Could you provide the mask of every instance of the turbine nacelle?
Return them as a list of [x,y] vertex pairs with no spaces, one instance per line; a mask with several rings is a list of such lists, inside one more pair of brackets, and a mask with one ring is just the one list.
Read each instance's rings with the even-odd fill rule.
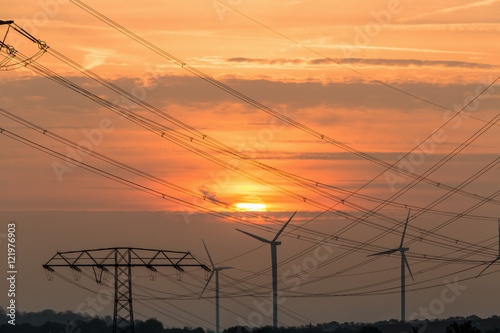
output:
[[[210,274],[204,287],[199,297],[199,299],[201,298],[203,294],[211,280],[215,272],[217,274],[219,273],[217,272],[228,269],[232,269],[234,267],[215,267],[209,252],[203,239],[202,241],[208,256],[209,260],[211,264],[212,268],[211,274]],[[216,290],[218,294],[218,286],[216,286]]]
[[259,236],[255,235],[239,229],[236,229],[236,230],[245,234],[262,242],[267,243],[273,245],[280,245],[282,244],[281,241],[277,241],[278,238],[282,232],[295,215],[298,212],[294,212],[294,213],[289,219],[278,232],[272,240],[268,240]]
[[228,269],[232,269],[234,267],[214,267],[214,270],[220,271]]

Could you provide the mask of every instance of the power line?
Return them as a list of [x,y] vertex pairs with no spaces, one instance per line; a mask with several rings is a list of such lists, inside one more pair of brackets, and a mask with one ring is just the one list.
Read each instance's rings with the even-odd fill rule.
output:
[[[50,133],[44,131],[44,130],[40,131],[42,132],[46,135],[50,136]],[[428,257],[428,260],[432,260],[432,258],[430,257]],[[359,247],[359,246],[360,245],[356,246]],[[66,143],[68,143],[67,141]]]
[[[112,111],[124,116],[128,119],[164,138],[170,138],[169,129],[164,130],[161,124],[153,122],[146,118],[132,114],[127,110],[117,106],[93,94],[68,80],[61,77],[44,67],[38,64],[32,64],[36,71],[49,78],[91,99],[104,106]],[[253,179],[265,185],[278,190],[298,199],[302,199],[302,197],[275,185],[273,185],[261,178],[252,176],[240,169],[232,169],[251,179]],[[221,165],[226,167],[225,163],[208,154],[204,153],[198,149],[194,150],[190,147],[188,147],[181,143],[180,144],[184,147]],[[328,206],[324,206],[316,201],[309,200],[308,203],[331,210]],[[335,212],[344,217],[348,216],[345,212],[337,211]],[[180,143],[174,138],[172,140],[178,144]],[[152,122],[152,126],[148,124]],[[490,202],[494,202],[494,200],[490,200]],[[346,204],[350,206],[350,202]],[[389,232],[393,232],[390,228]]]
[[[98,100],[99,103],[103,103],[105,105],[103,106],[109,107],[109,104],[106,104],[106,101]],[[165,133],[166,132],[162,132],[161,136],[164,137]],[[89,97],[94,98],[97,96],[93,95],[92,97],[92,95]],[[80,87],[79,89],[76,90],[82,92],[81,88]],[[74,90],[75,88],[74,86],[71,86]],[[261,183],[263,183],[262,181],[261,179]],[[372,214],[373,215],[371,211],[370,214]],[[160,126],[162,125],[157,124]],[[87,97],[89,96],[87,95],[86,95]],[[308,202],[311,203],[311,201]],[[79,87],[75,87],[77,88]],[[142,121],[144,121],[143,119]],[[290,194],[289,192],[288,194]],[[391,229],[390,231],[392,231]],[[439,186],[439,183],[438,184]],[[477,195],[476,196],[477,198]]]
[[[21,138],[15,135],[13,135],[13,137],[19,141],[24,142],[22,143],[27,143],[32,146],[39,149],[41,148],[41,146],[33,143],[33,142],[26,140],[21,140]],[[12,134],[14,134],[9,131],[2,129],[1,133],[5,135],[8,134],[9,137],[12,137]],[[88,170],[88,164],[79,162],[75,160],[71,161],[73,162],[77,162],[81,166],[86,166]],[[89,170],[92,171],[96,172],[96,168],[93,168]],[[54,155],[53,152],[54,151],[49,150],[47,150],[53,154],[50,155]],[[117,179],[124,180],[123,178],[119,178]],[[59,155],[59,159],[60,158],[63,156]],[[109,175],[111,174],[107,173],[108,176],[111,176]],[[138,185],[135,183],[134,183],[134,184]]]
[[[133,33],[127,29],[86,5],[86,9],[82,7],[82,8],[106,23],[133,39],[137,41],[161,55],[178,64],[183,68],[195,69],[167,53]],[[248,102],[266,112],[276,113],[277,112],[269,108],[265,109],[266,107],[259,103],[236,91],[225,90],[236,96],[239,94],[239,98]],[[213,80],[211,83],[216,85],[222,89],[226,88],[230,89],[229,87],[199,71],[196,70],[193,74],[197,75],[207,80]],[[299,123],[286,117],[281,119],[288,122],[288,123],[300,128]],[[471,102],[471,103],[489,88],[488,86],[483,92],[479,93]],[[324,135],[310,132],[314,135],[319,136],[324,140]],[[424,180],[420,174],[416,179],[420,181]],[[491,84],[490,86],[494,84],[500,77],[498,77]],[[80,1],[72,1],[75,3],[84,4]],[[273,115],[280,117],[279,113]],[[441,186],[440,182],[435,185]],[[303,126],[302,129],[306,129]],[[392,168],[390,165],[388,168]],[[447,187],[445,185],[441,187]],[[464,109],[468,106],[467,104]]]
[[[220,0],[215,0],[219,3],[255,23],[272,32],[306,50],[341,67],[347,69],[376,83],[417,100],[447,111],[451,111],[457,115],[462,113],[463,109],[459,111],[454,110],[404,90],[396,87],[391,84],[375,78],[351,67],[316,50],[286,35],[255,19],[232,6]],[[482,122],[486,122],[488,121],[466,114],[462,115]],[[421,145],[420,144],[411,151],[413,151]],[[468,103],[465,108],[472,104]],[[500,77],[499,77],[493,82],[496,82]]]
[[[79,0],[71,0],[71,2],[98,19],[154,52],[163,57],[176,64],[187,71],[243,101],[311,135],[330,144],[334,145],[355,155],[373,162],[387,168],[384,172],[390,170],[396,171],[418,180],[421,176],[397,166],[398,161],[392,164],[360,151],[341,142],[323,134],[278,112],[267,106],[215,79],[207,74],[197,69],[134,33],[108,17]],[[435,181],[429,180],[425,177],[421,180],[448,190],[453,188]],[[486,89],[474,98],[463,108],[455,116],[460,113],[486,91]],[[500,77],[499,75],[489,86],[493,85]],[[446,124],[450,123],[451,119],[444,123]]]

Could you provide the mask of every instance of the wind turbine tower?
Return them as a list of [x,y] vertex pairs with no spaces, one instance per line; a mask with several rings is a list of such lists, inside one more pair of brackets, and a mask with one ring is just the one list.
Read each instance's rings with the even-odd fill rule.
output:
[[212,271],[207,281],[207,282],[200,295],[199,298],[201,298],[204,292],[211,280],[215,272],[216,280],[216,329],[216,333],[220,333],[219,314],[219,271],[221,271],[226,269],[230,269],[233,267],[215,267],[208,250],[203,240],[202,240],[209,259],[212,266]]
[[277,278],[277,246],[281,245],[281,241],[277,241],[280,235],[297,212],[295,212],[283,226],[271,241],[263,238],[241,230],[239,229],[235,229],[241,232],[262,242],[270,244],[271,248],[272,273],[273,298],[273,327],[276,328],[278,327],[278,319],[277,296],[277,287],[278,283]]
[[407,267],[411,277],[413,281],[414,279],[411,270],[406,257],[405,252],[410,249],[406,247],[403,247],[404,239],[408,223],[411,209],[409,210],[401,240],[400,245],[398,248],[393,249],[369,255],[370,256],[376,256],[390,254],[394,253],[399,251],[401,255],[401,321],[405,323],[405,277],[406,273],[405,266]]

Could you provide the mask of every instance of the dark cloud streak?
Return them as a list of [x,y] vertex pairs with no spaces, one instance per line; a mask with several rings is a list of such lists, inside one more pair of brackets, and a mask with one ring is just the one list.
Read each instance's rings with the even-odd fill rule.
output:
[[[240,79],[229,79],[223,81],[233,88],[273,108],[286,105],[290,111],[305,110],[320,107],[332,109],[365,110],[396,110],[403,113],[433,108],[412,98],[375,83],[359,82],[334,82],[330,83],[314,82],[288,82],[259,79],[250,80]],[[39,77],[29,77],[13,81],[0,81],[0,97],[4,108],[13,112],[20,109],[30,112],[43,109],[59,113],[70,114],[94,112],[100,107],[79,95]],[[145,98],[147,102],[159,107],[168,112],[169,105],[177,105],[202,109],[209,109],[223,103],[243,103],[239,100],[195,77],[160,75],[161,83],[156,87],[147,91]],[[492,78],[483,77],[483,84],[437,84],[413,82],[407,83],[390,83],[396,88],[422,97],[450,108],[464,103],[464,96],[473,96],[478,88],[484,88],[486,82],[491,82]],[[94,93],[111,101],[122,100],[102,86],[97,86],[89,79],[78,77],[71,77],[75,82],[86,87]],[[481,100],[477,112],[497,109],[500,90],[496,86],[491,95]],[[126,91],[133,92],[140,80],[135,77],[123,77],[112,81]],[[248,113],[250,106],[244,105],[243,109],[227,108],[224,112]],[[31,95],[44,97],[36,102],[26,97]],[[331,112],[319,114],[330,118]],[[191,111],[187,110],[183,118],[188,117]]]
[[406,67],[413,66],[422,67],[426,66],[431,67],[435,66],[459,68],[474,68],[489,69],[496,68],[497,66],[481,63],[457,61],[437,60],[400,59],[374,59],[354,58],[332,59],[332,60],[324,58],[312,59],[309,60],[300,58],[280,58],[272,59],[254,58],[237,57],[225,59],[227,62],[236,63],[256,63],[265,65],[288,64],[328,65],[345,64],[359,64],[377,66]]
[[[270,153],[262,152],[254,157],[258,160],[298,160],[345,161],[360,160],[360,158],[348,152],[314,152],[292,153],[283,151],[281,152],[268,152]],[[406,152],[399,152],[370,152],[370,155],[385,161],[396,161],[406,154]],[[476,162],[481,161],[491,161],[498,156],[494,154],[462,154],[460,158],[463,161],[472,161]],[[442,158],[446,155],[440,153],[426,154],[424,155],[428,156],[428,161],[431,162]],[[417,152],[421,153],[418,149]]]

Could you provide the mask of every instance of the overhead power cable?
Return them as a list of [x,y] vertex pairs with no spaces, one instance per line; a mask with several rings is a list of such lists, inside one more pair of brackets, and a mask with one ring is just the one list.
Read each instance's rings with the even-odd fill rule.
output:
[[[332,58],[286,35],[246,14],[227,3],[221,0],[215,0],[215,1],[253,22],[300,47],[314,54],[339,66],[349,70],[376,83],[417,100],[444,110],[459,114],[462,110],[458,111],[447,107],[402,89],[398,88],[391,84],[366,74],[361,71],[349,66],[348,66],[339,60]],[[467,114],[463,114],[463,116],[483,122],[487,122],[486,120]]]
[[162,138],[164,134],[162,132]]
[[[288,124],[293,126],[321,140],[352,153],[357,156],[382,166],[387,169],[384,172],[391,170],[401,173],[413,178],[440,187],[447,190],[452,190],[452,186],[428,179],[396,165],[402,160],[391,164],[347,145],[286,116],[275,110],[234,89],[220,81],[197,69],[131,31],[83,2],[79,0],[70,0],[70,1],[90,14],[123,34],[154,52],[179,66],[185,70],[226,92]],[[444,126],[449,123],[452,119],[460,114],[470,105],[500,79],[499,75],[493,82],[477,95],[449,120],[428,137],[431,137]],[[414,150],[425,142],[424,139]]]
[[[92,94],[78,86],[68,81],[61,78],[60,76],[56,78],[63,81],[63,85],[67,85],[72,89],[78,92],[83,94],[85,96],[97,101],[100,104],[108,108],[113,107],[116,109],[116,106]],[[40,73],[40,71],[48,77],[54,81],[55,74],[50,72],[47,73],[48,70],[39,64],[33,65]],[[137,123],[138,116],[132,115],[127,110],[121,109],[123,110],[119,110],[122,115],[126,115],[127,119],[133,118],[133,121]],[[154,123],[153,130],[154,131],[160,130],[162,128],[161,124]],[[138,124],[144,127],[144,124],[148,122],[140,117],[139,119],[140,123]],[[265,180],[257,178],[257,181],[265,185]],[[161,136],[164,137],[166,136],[169,137],[166,132],[161,132]],[[217,163],[223,166],[226,165],[222,162],[216,160],[216,164]],[[308,203],[318,206],[316,202],[312,202],[310,199]],[[205,155],[208,158],[213,160],[216,158]],[[352,204],[343,202],[349,206],[352,206]],[[342,199],[336,198],[337,201],[343,201]],[[300,195],[296,199],[303,199]],[[243,174],[248,177],[248,172]],[[353,207],[359,210],[359,206]],[[200,153],[200,151],[193,151],[196,153]],[[236,170],[241,173],[241,169]],[[289,191],[287,195],[292,195]],[[328,208],[328,205],[322,208]],[[169,131],[168,127],[166,130]],[[192,141],[192,138],[189,139]],[[266,184],[268,186],[270,184]],[[284,191],[282,189],[280,191]],[[386,203],[389,201],[385,201]]]

